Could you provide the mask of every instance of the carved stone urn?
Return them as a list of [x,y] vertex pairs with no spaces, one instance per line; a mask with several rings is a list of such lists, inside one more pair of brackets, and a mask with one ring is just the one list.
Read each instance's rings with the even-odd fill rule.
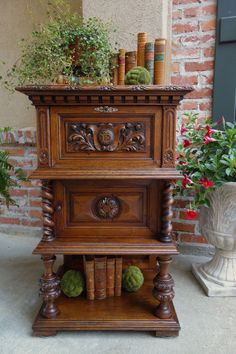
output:
[[192,269],[194,274],[204,289],[208,296],[236,296],[236,182],[230,182],[224,184],[218,189],[209,194],[210,208],[202,207],[200,211],[200,217],[199,224],[200,230],[209,243],[215,246],[215,255],[210,261],[204,264],[193,264]]

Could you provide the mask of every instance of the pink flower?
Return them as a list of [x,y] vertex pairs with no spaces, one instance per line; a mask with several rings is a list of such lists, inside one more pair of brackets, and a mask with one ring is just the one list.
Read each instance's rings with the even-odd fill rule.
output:
[[221,119],[217,121],[216,125],[220,125],[224,124],[225,120],[223,116],[222,117]]
[[209,178],[202,178],[204,177],[201,178],[199,183],[205,188],[203,189],[207,189],[210,188],[214,186],[214,182],[208,179]]
[[185,139],[183,141],[183,147],[185,148],[189,146],[190,144],[191,146],[191,142],[189,140]]
[[214,142],[217,140],[213,138],[208,135],[208,134],[207,132],[203,139],[203,143],[206,144],[213,142]]
[[205,136],[209,136],[210,138],[210,134],[217,132],[217,130],[213,129],[211,129],[211,127],[207,125],[205,128],[207,130],[207,134],[206,132]]
[[185,165],[187,163],[183,161],[179,161],[179,163],[178,161],[179,165]]
[[181,125],[181,130],[180,131],[182,136],[185,132],[189,131],[184,127],[184,124]]
[[185,211],[184,212],[184,218],[190,220],[196,220],[197,218],[198,213],[196,211],[189,209]]
[[182,181],[182,188],[187,188],[185,187],[189,184],[192,184],[194,182],[186,175],[184,175],[184,179]]

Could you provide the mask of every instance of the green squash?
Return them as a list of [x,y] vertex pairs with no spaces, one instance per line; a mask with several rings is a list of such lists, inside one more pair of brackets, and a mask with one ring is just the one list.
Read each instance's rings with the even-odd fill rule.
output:
[[151,83],[151,79],[149,71],[145,68],[140,66],[137,66],[128,71],[125,77],[125,84],[128,85],[147,85]]
[[70,270],[66,272],[65,272],[61,280],[60,285],[61,289],[66,296],[71,297],[76,297],[80,295],[83,291],[85,286],[85,282],[83,274],[79,271],[74,270]]
[[134,292],[141,288],[141,285],[142,287],[144,281],[144,277],[142,271],[136,266],[130,266],[123,270],[122,279],[122,284],[123,288],[129,292]]

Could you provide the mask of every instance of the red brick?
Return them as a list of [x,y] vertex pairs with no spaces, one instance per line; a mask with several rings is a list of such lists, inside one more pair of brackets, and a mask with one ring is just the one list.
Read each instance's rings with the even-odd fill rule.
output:
[[195,17],[197,16],[199,12],[199,8],[198,7],[194,7],[192,8],[188,8],[184,9],[183,13],[184,17],[188,18],[191,17]]
[[179,63],[172,63],[172,73],[179,72],[180,70]]
[[178,33],[185,33],[198,31],[198,26],[197,22],[196,24],[188,23],[189,24],[185,24],[178,23],[173,25],[173,32]]
[[199,35],[194,35],[182,37],[181,40],[181,44],[189,47],[198,45],[200,46],[207,43],[208,44],[212,42],[212,44],[215,43],[215,35],[211,34],[207,34],[201,35],[197,34]]
[[196,89],[187,95],[186,96],[187,98],[191,98],[198,99],[212,97],[212,89],[208,88],[203,88],[198,90]]
[[27,219],[22,219],[20,224],[24,226],[38,227],[42,227],[43,224],[41,220],[35,220],[37,221],[33,220],[33,221],[28,219],[26,220]]
[[211,48],[205,48],[203,51],[204,58],[205,57],[214,57],[215,53],[215,48],[213,47],[209,47]]
[[42,210],[30,210],[29,212],[29,216],[33,218],[37,218],[41,219],[42,217]]
[[199,49],[191,48],[187,48],[179,47],[177,48],[172,50],[172,53],[174,57],[181,58],[181,59],[186,58],[199,58],[200,56],[200,51]]
[[33,189],[35,190],[30,190],[28,191],[29,197],[41,197],[41,193],[42,195],[41,190],[42,189]]
[[172,20],[175,20],[183,18],[182,17],[182,11],[180,10],[175,10],[177,11],[173,11],[172,14]]
[[36,200],[32,200],[30,199],[29,203],[30,207],[31,207],[41,208],[42,207],[42,203],[41,199]]
[[13,198],[16,197],[27,197],[28,195],[28,191],[26,189],[22,189],[18,188],[19,189],[15,189],[11,190],[11,193],[10,193]]
[[197,62],[189,62],[185,63],[185,69],[187,72],[202,71],[213,70],[214,66],[214,62],[212,59],[211,61]]
[[180,241],[183,242],[200,243],[207,243],[206,239],[203,236],[191,234],[181,234],[179,237]]
[[203,15],[215,15],[216,13],[216,5],[214,4],[210,4],[212,5],[203,6],[201,9]]
[[212,31],[210,30],[215,30],[216,26],[216,20],[214,19],[210,20],[202,22],[201,23],[201,28],[203,32]]
[[172,82],[172,84],[177,85],[194,85],[198,84],[198,77],[196,75],[190,76],[186,76],[180,75],[182,76],[178,75],[180,76],[173,76],[171,80]]
[[184,110],[197,110],[198,108],[198,103],[194,101],[187,100],[183,100],[181,104],[181,109]]
[[190,224],[178,222],[173,222],[173,230],[176,231],[192,232],[193,233],[195,228],[195,224]]
[[7,150],[10,156],[24,156],[25,154],[25,149],[19,148],[7,148]]
[[20,225],[20,219],[18,218],[1,217],[0,217],[0,224],[5,224],[16,225]]
[[202,111],[208,110],[208,111],[212,110],[212,102],[203,102],[205,103],[201,103],[199,106],[199,109]]
[[173,5],[187,4],[192,3],[199,3],[199,0],[173,0]]

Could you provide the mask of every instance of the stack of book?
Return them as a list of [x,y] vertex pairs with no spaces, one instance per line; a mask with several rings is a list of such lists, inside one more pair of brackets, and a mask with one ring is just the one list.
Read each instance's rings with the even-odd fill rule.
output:
[[84,264],[84,269],[86,281],[86,293],[87,299],[91,300],[98,299],[103,299],[107,297],[121,296],[122,276],[122,257],[100,256],[83,256]]
[[119,53],[115,54],[113,61],[112,61],[114,69],[113,70],[113,85],[124,85],[125,81],[125,74],[134,67],[138,66],[142,66],[146,68],[149,72],[151,77],[151,84],[165,84],[166,70],[166,51],[167,43],[166,39],[160,38],[154,39],[156,40],[152,42],[148,40],[148,35],[145,31],[137,34],[137,51],[126,51],[126,49],[119,49]]

